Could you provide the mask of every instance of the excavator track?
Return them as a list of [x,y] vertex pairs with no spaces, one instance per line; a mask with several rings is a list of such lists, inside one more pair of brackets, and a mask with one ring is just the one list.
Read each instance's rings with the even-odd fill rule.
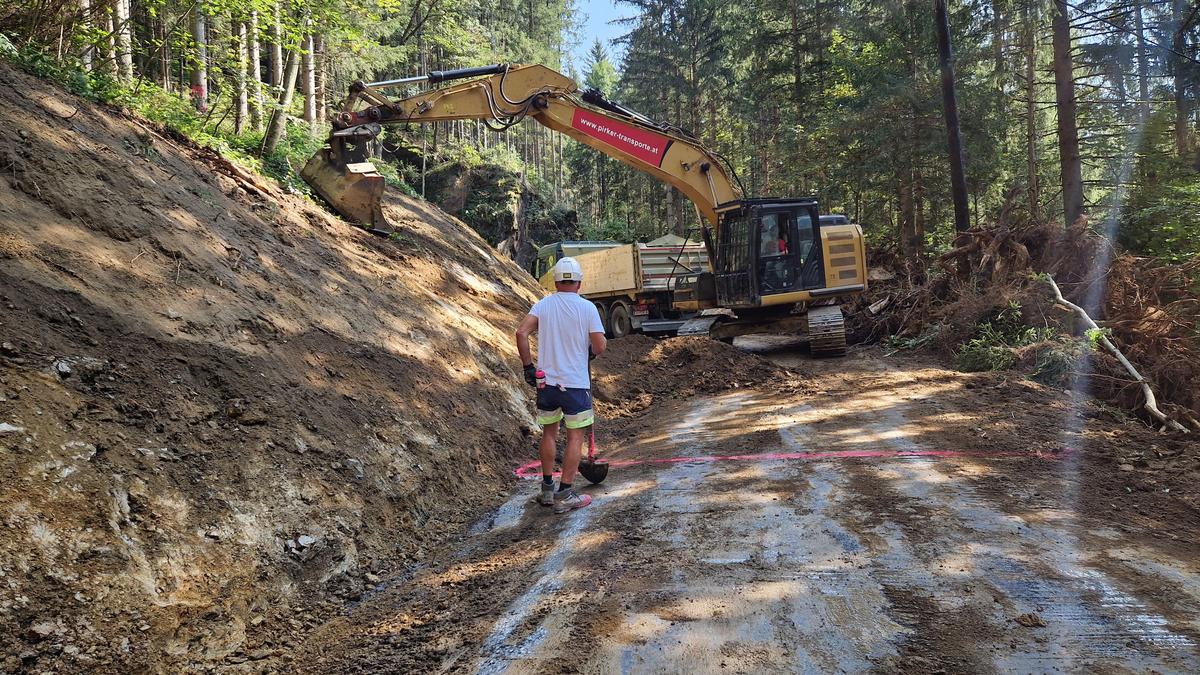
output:
[[846,354],[847,346],[844,318],[840,306],[824,306],[809,309],[808,314],[808,322],[810,346],[810,353],[814,356],[841,356]]

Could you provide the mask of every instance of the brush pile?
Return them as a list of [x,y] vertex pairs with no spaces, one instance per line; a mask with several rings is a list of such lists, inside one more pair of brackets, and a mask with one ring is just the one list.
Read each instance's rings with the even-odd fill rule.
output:
[[[1094,232],[1083,217],[1067,229],[1058,223],[1016,223],[1006,210],[993,226],[976,228],[960,234],[949,251],[937,258],[928,279],[913,271],[874,283],[870,294],[860,300],[854,332],[862,342],[885,339],[898,348],[926,347],[955,355],[961,367],[969,370],[1019,368],[1046,382],[1066,386],[1084,386],[1097,397],[1132,411],[1141,407],[1141,389],[1112,355],[1094,348],[1097,335],[1088,335],[1074,314],[1056,304],[1044,274],[1054,278],[1068,300],[1084,308],[1149,381],[1167,413],[1185,425],[1200,429],[1200,259],[1174,265],[1117,252],[1107,238]],[[903,270],[894,252],[884,250],[872,257],[871,265]]]

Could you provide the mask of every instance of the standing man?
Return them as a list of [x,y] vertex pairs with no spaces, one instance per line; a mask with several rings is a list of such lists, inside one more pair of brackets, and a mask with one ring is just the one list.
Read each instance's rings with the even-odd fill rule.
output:
[[[553,270],[556,292],[535,303],[516,331],[517,348],[523,364],[525,381],[532,386],[537,386],[536,371],[545,371],[545,385],[537,391],[538,423],[544,428],[539,448],[543,476],[539,501],[543,505],[552,505],[555,513],[562,513],[589,505],[592,500],[589,495],[576,493],[572,485],[581,458],[584,430],[594,422],[590,386],[589,359],[606,351],[606,342],[602,321],[594,304],[578,295],[582,279],[582,268],[573,258],[565,257],[557,262]],[[567,444],[558,491],[554,490],[553,473],[557,437],[560,421],[567,427]],[[539,335],[536,367],[531,356],[529,337],[535,331]]]

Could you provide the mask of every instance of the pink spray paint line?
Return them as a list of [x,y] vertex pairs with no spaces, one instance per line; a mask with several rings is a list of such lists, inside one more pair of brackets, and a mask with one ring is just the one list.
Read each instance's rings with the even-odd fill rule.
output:
[[[1051,453],[1032,453],[1016,451],[998,451],[994,452],[949,450],[923,450],[901,451],[873,450],[855,450],[816,452],[802,452],[696,456],[622,460],[607,462],[610,468],[651,464],[669,464],[697,462],[743,461],[754,462],[788,460],[811,460],[853,458],[885,458],[930,457],[953,458],[960,457],[983,458],[1012,457],[1027,457],[1043,459],[1059,459],[1071,451],[1066,449]],[[541,461],[535,461],[518,467],[514,472],[517,477],[525,479],[539,478],[541,474]]]

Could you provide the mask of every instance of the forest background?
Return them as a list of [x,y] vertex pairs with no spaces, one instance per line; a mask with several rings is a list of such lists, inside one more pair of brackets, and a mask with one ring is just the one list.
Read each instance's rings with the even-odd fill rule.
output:
[[[578,68],[567,56],[579,40],[580,11],[571,0],[369,0],[353,3],[308,0],[1,0],[0,51],[7,58],[91,98],[128,108],[306,193],[297,171],[328,134],[326,119],[352,83],[497,62],[546,63],[650,116],[685,128],[730,160],[751,195],[818,196],[824,211],[843,213],[862,225],[873,243],[914,259],[948,248],[955,234],[933,2],[797,0],[627,0],[619,64],[598,41]],[[1095,227],[1135,254],[1180,260],[1200,253],[1200,146],[1196,139],[1200,5],[1184,0],[1064,1],[984,0],[949,3],[971,225],[988,224],[1002,212],[1036,222],[1073,220],[1082,210]],[[697,227],[696,212],[677,191],[528,121],[502,135],[470,121],[389,129],[383,169],[393,187],[444,202],[449,186],[471,185],[457,212],[496,244],[528,230],[537,244],[564,237],[645,240],[669,232],[683,234]]]

